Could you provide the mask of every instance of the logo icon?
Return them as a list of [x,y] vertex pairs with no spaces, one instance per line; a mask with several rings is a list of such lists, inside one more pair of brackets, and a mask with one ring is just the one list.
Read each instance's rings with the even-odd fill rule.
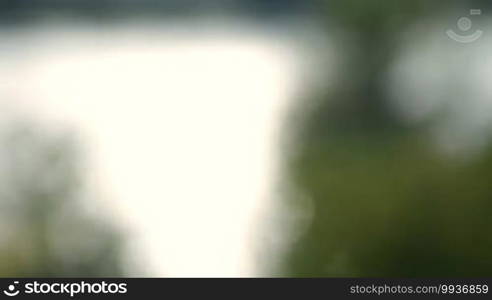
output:
[[10,297],[17,296],[20,292],[18,289],[17,291],[15,285],[16,285],[20,282],[18,281],[14,281],[14,284],[10,284],[7,289],[3,291],[5,295],[10,296]]
[[[459,34],[449,29],[446,33],[449,37],[455,41],[462,43],[470,43],[475,41],[479,39],[483,34],[483,30],[476,30],[474,33],[466,35]],[[458,20],[457,25],[458,28],[461,32],[466,33],[470,30],[473,24],[470,18],[466,17],[463,17]],[[481,9],[470,9],[470,15],[472,16],[481,15]]]

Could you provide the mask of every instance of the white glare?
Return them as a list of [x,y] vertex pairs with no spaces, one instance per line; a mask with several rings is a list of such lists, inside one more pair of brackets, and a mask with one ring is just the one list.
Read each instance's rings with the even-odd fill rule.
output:
[[63,30],[47,27],[40,30],[3,35],[3,40],[16,50],[8,56],[0,56],[1,95],[3,108],[8,107],[20,114],[59,128],[70,126],[82,133],[91,164],[87,166],[86,174],[107,202],[89,204],[104,210],[104,215],[119,220],[130,233],[130,257],[142,257],[152,276],[253,276],[257,271],[254,263],[256,220],[263,204],[268,201],[275,176],[275,146],[278,127],[296,81],[292,54],[285,45],[254,32],[240,31],[218,33],[213,30],[182,34],[143,27],[135,31],[133,27],[92,31],[83,27]]

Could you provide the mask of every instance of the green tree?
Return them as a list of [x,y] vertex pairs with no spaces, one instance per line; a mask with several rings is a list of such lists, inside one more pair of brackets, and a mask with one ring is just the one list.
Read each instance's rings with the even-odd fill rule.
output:
[[1,138],[0,165],[0,277],[63,277],[67,276],[80,277],[122,276],[121,253],[122,237],[113,226],[90,214],[84,208],[83,201],[88,199],[87,193],[84,189],[84,181],[80,171],[83,161],[73,139],[63,135],[54,135],[31,126],[16,126]]
[[[289,157],[290,180],[307,195],[300,200],[292,199],[295,205],[304,206],[294,201],[312,201],[313,217],[307,230],[289,250],[285,258],[282,274],[290,276],[490,276],[492,271],[492,237],[488,234],[492,229],[492,192],[489,187],[492,176],[492,149],[487,150],[480,158],[466,163],[438,154],[425,137],[426,127],[404,124],[388,107],[389,101],[382,79],[395,54],[394,38],[407,27],[425,16],[456,5],[457,1],[425,1],[342,0],[326,2],[329,25],[342,30],[342,34],[350,37],[353,51],[347,51],[348,58],[338,86],[330,90],[319,93],[319,105],[310,111],[296,141],[300,145]],[[307,114],[301,108],[299,114]]]

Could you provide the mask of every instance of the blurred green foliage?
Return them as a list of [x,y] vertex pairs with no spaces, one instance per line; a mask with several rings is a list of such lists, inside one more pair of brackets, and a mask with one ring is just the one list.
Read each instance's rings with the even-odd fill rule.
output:
[[[341,0],[325,2],[328,24],[340,29],[343,35],[350,36],[355,51],[345,53],[349,62],[339,75],[341,84],[332,89],[316,93],[319,105],[310,111],[299,108],[297,114],[308,114],[296,141],[299,146],[291,155],[289,163],[290,180],[308,196],[298,200],[292,199],[296,207],[306,207],[294,201],[312,201],[313,215],[310,225],[289,251],[284,263],[283,276],[403,276],[407,277],[432,276],[490,276],[492,271],[492,191],[490,184],[492,177],[492,148],[486,149],[479,158],[462,162],[438,152],[428,139],[425,126],[412,126],[404,123],[387,108],[389,102],[382,79],[395,53],[393,42],[395,37],[421,18],[450,9],[459,2],[453,1],[378,1]],[[468,4],[472,6],[480,1],[460,1],[460,5]]]
[[1,138],[0,177],[0,277],[91,277],[122,276],[121,252],[122,238],[115,228],[89,213],[86,193],[84,181],[81,175],[82,158],[73,139],[65,136],[57,136],[31,126],[16,125]]

